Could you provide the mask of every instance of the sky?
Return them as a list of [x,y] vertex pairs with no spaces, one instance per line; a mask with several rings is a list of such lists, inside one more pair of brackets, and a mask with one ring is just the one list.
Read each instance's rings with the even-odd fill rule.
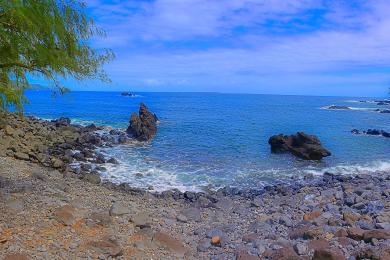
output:
[[112,80],[111,84],[88,81],[80,83],[71,82],[73,89],[88,90],[164,91],[250,93],[275,94],[361,96],[387,96],[390,83],[390,0],[384,0],[135,0],[131,1],[103,0],[86,0],[88,12],[94,19],[97,25],[106,31],[107,37],[93,40],[92,45],[96,48],[110,48],[116,53],[116,59],[104,67]]

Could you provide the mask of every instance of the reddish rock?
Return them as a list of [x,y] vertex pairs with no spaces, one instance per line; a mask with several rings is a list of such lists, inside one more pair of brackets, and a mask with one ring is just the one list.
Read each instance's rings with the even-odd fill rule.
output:
[[211,240],[211,244],[215,246],[220,246],[221,244],[221,237],[219,236],[213,236]]
[[92,241],[88,243],[89,246],[99,252],[99,253],[113,257],[119,256],[122,255],[122,250],[116,241],[112,239],[108,238],[103,238],[102,240],[98,241]]
[[335,236],[338,237],[346,237],[348,236],[348,232],[344,229],[343,228],[339,229],[337,232],[336,230]]
[[4,260],[27,260],[31,259],[25,254],[19,253],[15,253],[13,254],[9,254],[5,256]]
[[65,205],[61,207],[56,209],[54,213],[54,218],[59,222],[67,226],[73,225],[76,219],[74,213],[75,215],[75,209],[73,206],[69,205]]
[[303,219],[303,220],[307,221],[311,221],[317,218],[322,215],[322,211],[318,210],[314,211],[313,211],[309,213],[304,214]]
[[338,243],[344,247],[346,247],[350,245],[352,245],[354,240],[351,239],[346,237],[340,237],[336,239],[338,240],[336,241],[340,242]]
[[351,225],[355,223],[356,221],[360,220],[361,216],[360,214],[351,212],[344,212],[343,215],[343,220],[347,222],[347,223]]
[[245,251],[239,251],[236,255],[236,260],[260,260],[261,258],[257,256],[251,255],[247,252]]
[[321,227],[317,227],[311,226],[305,225],[307,226],[302,226],[290,231],[289,235],[291,239],[297,239],[301,238],[306,239],[312,239],[320,237],[323,233],[323,229]]
[[172,252],[178,255],[183,256],[187,253],[188,250],[184,247],[183,243],[179,240],[174,238],[167,234],[162,232],[158,232],[154,235],[153,240],[154,242],[168,249]]
[[319,250],[315,250],[313,258],[313,260],[346,260],[345,256],[343,254],[340,250],[336,249],[317,249]]
[[308,243],[308,247],[311,251],[312,250],[326,249],[330,248],[330,244],[327,240],[323,239],[318,239],[320,240],[313,240]]
[[275,251],[270,257],[271,259],[286,260],[302,260],[303,258],[298,255],[297,254],[293,248],[294,247],[285,247]]
[[366,232],[362,229],[360,228],[349,228],[347,231],[349,239],[350,238],[356,240],[362,240],[363,238],[364,232]]
[[390,230],[376,229],[374,230],[365,231],[363,237],[365,241],[370,241],[375,238],[376,239],[390,239]]

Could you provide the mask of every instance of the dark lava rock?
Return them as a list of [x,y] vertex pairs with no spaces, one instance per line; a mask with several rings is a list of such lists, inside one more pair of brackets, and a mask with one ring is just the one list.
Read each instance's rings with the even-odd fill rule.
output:
[[343,106],[331,105],[333,106],[329,106],[328,109],[335,110],[350,110],[351,108],[347,106]]
[[352,129],[351,132],[353,134],[360,134],[360,131],[357,129]]
[[61,118],[50,121],[54,123],[56,127],[65,126],[66,126],[70,125],[71,121],[70,119],[65,117],[61,117]]
[[133,97],[136,95],[130,92],[123,92],[122,91],[121,96],[128,96]]
[[147,141],[152,139],[156,135],[157,131],[157,123],[158,119],[157,116],[149,111],[145,104],[141,103],[140,105],[139,114],[133,113],[130,119],[130,124],[126,132],[134,138],[140,141]]
[[271,137],[268,142],[271,146],[271,152],[276,153],[290,152],[294,155],[303,159],[308,160],[320,160],[324,157],[332,155],[331,153],[323,147],[322,147],[321,143],[317,137],[313,135],[308,135],[302,132],[299,132],[295,135],[286,136],[281,134],[277,135]]
[[381,131],[376,129],[368,129],[366,133],[366,134],[371,135],[381,135]]

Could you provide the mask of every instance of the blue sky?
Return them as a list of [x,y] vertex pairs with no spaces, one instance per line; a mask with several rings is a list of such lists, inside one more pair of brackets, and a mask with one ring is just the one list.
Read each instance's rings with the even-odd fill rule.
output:
[[88,11],[99,26],[105,30],[108,36],[104,39],[95,39],[92,44],[97,48],[107,47],[113,49],[116,54],[116,59],[105,67],[112,80],[111,85],[88,81],[80,83],[70,82],[74,89],[95,90],[166,91],[202,91],[287,94],[371,96],[386,96],[390,81],[390,0],[173,0],[139,0],[129,1],[87,0]]

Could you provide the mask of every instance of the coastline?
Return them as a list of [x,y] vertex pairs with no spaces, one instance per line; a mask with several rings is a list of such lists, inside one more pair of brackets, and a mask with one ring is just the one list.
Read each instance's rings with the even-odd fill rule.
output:
[[[154,193],[125,184],[119,185],[100,181],[94,168],[80,166],[80,172],[56,161],[59,151],[40,161],[16,155],[19,149],[13,153],[0,155],[0,198],[2,215],[0,230],[0,257],[19,252],[33,259],[82,258],[152,259],[253,259],[351,259],[361,257],[376,259],[387,259],[390,255],[390,173],[384,172],[373,175],[350,176],[326,174],[301,183],[297,182],[293,185],[269,186],[262,190],[251,190],[243,191],[228,188],[200,193],[173,191]],[[17,120],[22,127],[14,130],[24,139],[28,131],[21,133],[24,128],[32,132],[34,127],[50,129],[56,133],[56,128],[76,131],[80,136],[63,142],[53,142],[55,148],[65,149],[64,142],[92,152],[91,157],[85,161],[110,160],[93,153],[95,145],[116,145],[121,134],[115,131],[100,141],[92,134],[93,127],[75,127],[61,121],[48,122],[30,118],[35,123],[26,124]],[[328,254],[332,258],[322,258]],[[0,134],[6,134],[5,128]]]

